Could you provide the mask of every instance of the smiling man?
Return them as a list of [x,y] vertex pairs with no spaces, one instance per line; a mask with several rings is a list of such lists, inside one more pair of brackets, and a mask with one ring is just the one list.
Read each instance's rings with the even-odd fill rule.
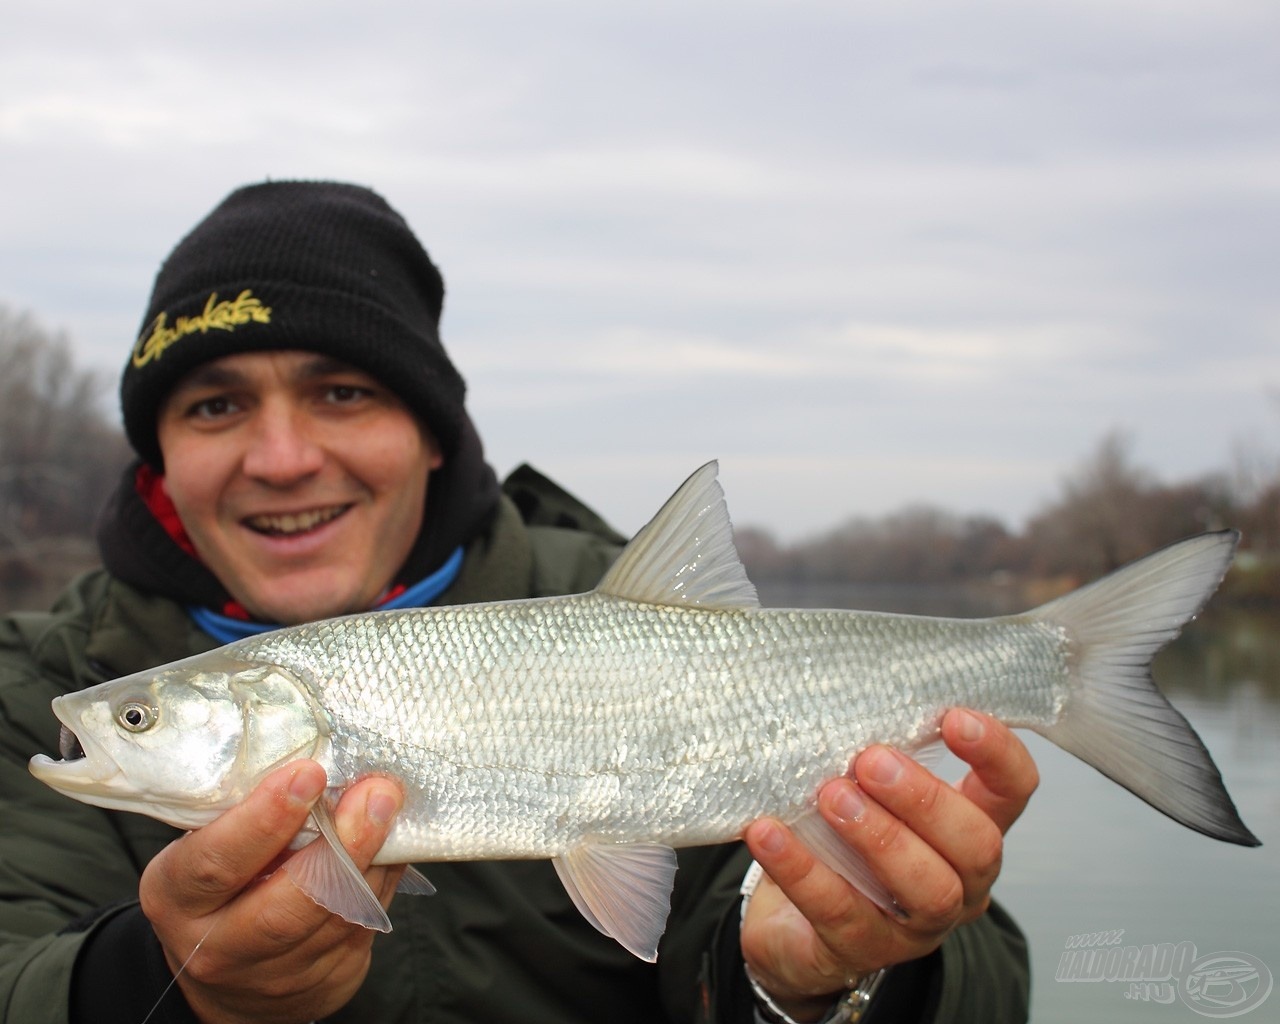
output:
[[819,794],[821,812],[893,893],[904,915],[886,915],[822,865],[780,822],[756,821],[741,844],[680,850],[672,910],[655,965],[638,960],[585,921],[547,861],[432,864],[434,899],[393,899],[403,866],[369,867],[402,801],[399,786],[386,778],[364,778],[342,794],[334,813],[339,837],[389,911],[395,929],[380,937],[317,906],[276,869],[325,788],[324,770],[309,760],[286,765],[213,823],[185,836],[155,820],[69,801],[29,777],[27,761],[60,745],[52,698],[279,626],[366,609],[547,596],[592,588],[624,540],[576,499],[525,466],[499,487],[464,405],[464,386],[438,338],[444,282],[403,219],[370,190],[336,183],[275,182],[237,190],[182,240],[161,269],[120,383],[126,433],[138,456],[104,509],[98,536],[104,567],[73,582],[51,613],[0,619],[0,1005],[12,1022],[166,1022],[449,1021],[641,1022],[854,1020],[967,1020],[996,1024],[1026,1017],[1027,961],[1018,928],[990,902],[1004,832],[1020,814],[1037,780],[1025,747],[994,720],[954,710],[942,723],[945,741],[973,770],[954,788],[889,749],[873,748]]
[[332,358],[305,352],[285,351],[226,356],[194,369],[174,387],[159,410],[157,430],[160,447],[166,458],[165,489],[197,557],[224,583],[234,600],[253,618],[284,623],[301,622],[371,608],[386,595],[417,534],[428,493],[428,478],[443,462],[438,442],[393,390],[367,374]]

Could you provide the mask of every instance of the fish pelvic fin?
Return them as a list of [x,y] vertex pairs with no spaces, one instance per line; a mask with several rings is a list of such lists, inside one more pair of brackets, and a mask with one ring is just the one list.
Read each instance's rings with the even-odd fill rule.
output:
[[723,491],[717,479],[718,464],[712,460],[701,467],[684,482],[648,524],[637,533],[597,586],[597,592],[629,600],[652,604],[714,608],[752,608],[760,605],[755,588],[748,578],[736,548]]
[[552,860],[555,869],[576,907],[597,930],[614,939],[634,955],[649,962],[657,962],[659,940],[665,930],[677,864],[675,851],[669,847],[650,843],[616,844],[586,841]]
[[1249,847],[1261,844],[1242,821],[1213,760],[1194,729],[1157,689],[1150,670],[1153,658],[1195,616],[1226,575],[1240,537],[1235,530],[1196,536],[1163,549],[1027,614],[1031,618],[1065,630],[1069,640],[1070,687],[1067,701],[1055,725],[1033,728],[1181,824],[1217,839]]
[[345,849],[338,835],[332,812],[322,799],[312,807],[311,818],[321,835],[284,862],[283,869],[298,888],[316,903],[352,923],[385,933],[392,930],[391,921],[381,903]]

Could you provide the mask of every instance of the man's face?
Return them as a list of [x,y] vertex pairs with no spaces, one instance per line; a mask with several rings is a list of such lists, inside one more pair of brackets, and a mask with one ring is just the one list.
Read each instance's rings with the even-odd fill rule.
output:
[[158,415],[158,440],[164,460],[166,488],[200,557],[236,600],[258,619],[288,624],[368,609],[380,597],[413,545],[422,522],[428,477],[443,461],[436,441],[392,391],[369,375],[331,358],[299,350],[231,355],[196,368],[171,391]]

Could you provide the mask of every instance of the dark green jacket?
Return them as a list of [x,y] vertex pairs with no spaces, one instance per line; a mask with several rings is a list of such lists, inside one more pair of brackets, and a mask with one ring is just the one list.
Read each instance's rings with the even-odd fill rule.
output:
[[[136,902],[139,876],[149,860],[178,833],[145,816],[100,810],[69,800],[32,779],[25,765],[34,752],[56,753],[59,727],[48,706],[56,695],[206,650],[214,645],[175,603],[138,592],[101,571],[77,579],[49,613],[18,613],[0,621],[0,1018],[13,1024],[76,1024],[80,1021],[139,1023],[170,979],[158,945]],[[541,1021],[545,1022],[751,1020],[737,945],[737,889],[748,862],[744,849],[731,845],[681,851],[672,914],[656,966],[641,962],[583,921],[547,862],[433,863],[425,869],[438,890],[436,897],[398,897],[390,911],[395,930],[375,940],[371,972],[355,999],[332,1021]],[[442,600],[447,603],[552,595],[589,589],[618,552],[616,534],[547,480],[525,470],[511,481],[491,529],[469,546],[460,576]],[[1021,935],[997,910],[950,937],[938,955],[894,969],[872,1020],[1024,1020],[1028,967]],[[152,1022],[193,1019],[174,988]]]

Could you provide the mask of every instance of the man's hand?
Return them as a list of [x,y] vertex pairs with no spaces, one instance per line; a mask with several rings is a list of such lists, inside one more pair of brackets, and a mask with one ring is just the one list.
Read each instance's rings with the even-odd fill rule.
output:
[[908,916],[901,920],[883,912],[813,856],[782,823],[764,818],[749,826],[744,839],[766,873],[749,904],[740,935],[743,955],[754,976],[795,1020],[817,1019],[853,980],[882,967],[922,957],[936,949],[952,929],[985,913],[1001,863],[1003,835],[1020,815],[1039,781],[1035,764],[1022,742],[994,718],[963,710],[951,710],[943,719],[941,735],[953,753],[970,765],[971,771],[953,788],[907,757],[883,745],[867,749],[854,761],[852,777],[830,781],[820,791],[818,805],[825,819],[862,855]]
[[[140,885],[141,906],[161,942],[171,970],[176,973],[199,943],[200,949],[178,976],[178,983],[196,1016],[209,1024],[252,1021],[282,1024],[311,1021],[330,1014],[349,1001],[367,974],[374,932],[349,923],[325,910],[296,888],[284,871],[262,877],[278,865],[326,784],[324,769],[314,761],[294,761],[271,774],[240,804],[209,825],[172,843],[147,866]],[[368,778],[346,791],[334,815],[347,850],[385,906],[389,905],[404,867],[368,867],[384,841],[403,797],[397,784],[385,778]]]

